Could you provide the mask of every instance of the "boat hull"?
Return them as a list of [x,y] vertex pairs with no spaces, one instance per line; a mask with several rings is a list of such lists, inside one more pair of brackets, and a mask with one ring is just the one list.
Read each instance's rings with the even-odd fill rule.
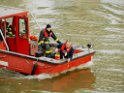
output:
[[[92,54],[85,56],[81,58],[73,60],[74,61],[67,62],[60,64],[47,64],[39,62],[38,63],[37,62],[38,66],[35,73],[36,74],[42,73],[53,74],[61,73],[65,71],[69,71],[69,70],[77,67],[81,65],[85,65],[92,60],[92,58],[93,54]],[[85,66],[84,67],[85,69]]]
[[[4,51],[1,52],[0,50],[0,67],[3,67],[7,69],[22,73],[32,75],[36,75],[45,73],[48,74],[56,74],[64,72],[77,67],[81,65],[84,65],[91,61],[93,56],[95,52],[88,53],[84,55],[77,58],[75,58],[69,62],[66,61],[68,60],[62,61],[58,61],[50,59],[46,61],[47,60],[43,60],[42,56],[41,58],[32,57],[27,55],[24,55],[16,53]],[[49,62],[52,60],[54,62]]]

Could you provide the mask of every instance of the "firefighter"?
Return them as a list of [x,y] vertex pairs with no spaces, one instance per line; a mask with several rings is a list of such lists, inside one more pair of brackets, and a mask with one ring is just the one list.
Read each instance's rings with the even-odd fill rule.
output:
[[6,30],[7,30],[6,34],[9,36],[13,36],[12,29],[12,25],[9,24],[9,22],[6,22]]
[[72,60],[73,56],[74,50],[70,41],[67,40],[65,43],[58,45],[58,49],[61,49],[59,50],[60,52],[60,59],[67,59],[68,61],[68,62]]
[[38,49],[39,51],[43,51],[44,55],[47,57],[51,57],[52,52],[50,44],[50,42],[49,38],[52,37],[58,44],[62,44],[61,43],[58,38],[57,38],[53,32],[50,24],[47,24],[45,29],[43,29],[40,33],[38,42],[39,48]]

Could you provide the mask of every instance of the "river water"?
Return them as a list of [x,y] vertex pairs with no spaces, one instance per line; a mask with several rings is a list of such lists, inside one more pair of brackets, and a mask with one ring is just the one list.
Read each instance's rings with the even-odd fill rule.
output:
[[[67,39],[71,40],[74,44],[86,46],[87,43],[92,43],[93,47],[96,51],[96,53],[93,60],[94,64],[91,69],[79,70],[74,71],[52,78],[51,76],[43,74],[38,76],[25,76],[19,73],[14,72],[3,69],[0,69],[0,93],[124,93],[124,0],[10,0],[0,0],[0,4],[8,6],[18,7],[32,12],[32,13],[36,18],[41,27],[44,27],[48,23],[52,24],[54,31],[60,40],[64,40]],[[30,24],[31,34],[39,35],[39,28],[34,22],[33,18],[30,18]]]

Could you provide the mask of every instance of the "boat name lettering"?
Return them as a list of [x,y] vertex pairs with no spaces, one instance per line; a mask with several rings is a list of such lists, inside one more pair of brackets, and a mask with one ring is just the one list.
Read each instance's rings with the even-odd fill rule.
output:
[[0,65],[4,66],[8,66],[8,62],[2,61],[0,61]]

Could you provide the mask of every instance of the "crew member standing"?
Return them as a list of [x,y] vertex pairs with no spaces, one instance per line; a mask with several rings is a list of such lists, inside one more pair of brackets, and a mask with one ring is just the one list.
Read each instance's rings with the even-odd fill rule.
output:
[[39,51],[43,51],[43,53],[44,53],[46,57],[51,57],[52,52],[51,49],[50,42],[49,38],[52,37],[58,44],[62,44],[61,43],[58,38],[57,38],[53,32],[50,24],[47,24],[45,29],[44,29],[40,32],[38,44],[39,46],[38,50],[39,48]]

